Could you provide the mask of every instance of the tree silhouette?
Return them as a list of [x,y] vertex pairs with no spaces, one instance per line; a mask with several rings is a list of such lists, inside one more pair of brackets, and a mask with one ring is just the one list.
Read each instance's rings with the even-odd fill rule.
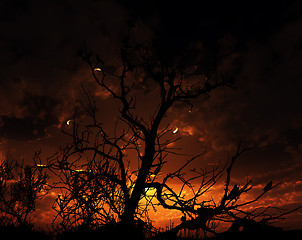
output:
[[0,226],[9,226],[32,227],[33,216],[30,215],[35,211],[37,200],[47,193],[44,192],[47,179],[47,175],[38,170],[35,166],[24,165],[24,162],[19,163],[16,161],[4,159],[0,164]]
[[[216,166],[209,170],[202,169],[192,170],[192,175],[186,177],[184,172],[193,161],[201,157],[203,153],[189,157],[185,163],[175,171],[164,174],[163,167],[167,162],[167,156],[180,154],[169,146],[179,139],[171,139],[172,130],[169,124],[164,125],[164,120],[170,109],[179,102],[187,104],[191,110],[193,106],[191,100],[203,97],[209,97],[213,90],[223,87],[234,87],[233,79],[222,75],[218,78],[208,78],[203,75],[199,75],[199,80],[190,81],[191,72],[187,68],[194,66],[190,61],[186,62],[185,58],[172,59],[165,55],[156,44],[149,48],[136,43],[127,34],[125,38],[121,50],[121,69],[114,71],[104,63],[99,56],[94,56],[85,48],[80,54],[84,61],[89,65],[92,75],[98,86],[108,93],[120,104],[119,115],[115,125],[115,129],[111,132],[104,128],[102,123],[96,118],[97,108],[94,97],[83,87],[87,101],[83,106],[89,119],[82,120],[78,119],[76,112],[69,126],[63,131],[73,139],[70,144],[63,148],[56,154],[47,159],[47,163],[38,165],[52,171],[59,180],[53,186],[61,191],[53,207],[57,213],[56,220],[61,219],[61,226],[66,230],[73,227],[92,228],[110,224],[121,226],[124,230],[133,231],[140,229],[146,233],[152,233],[148,211],[150,207],[155,208],[159,205],[166,209],[177,210],[183,214],[180,224],[168,230],[164,234],[176,235],[181,229],[200,229],[206,232],[214,232],[219,221],[230,222],[247,216],[270,220],[274,217],[261,210],[245,211],[244,207],[257,201],[265,194],[279,184],[272,185],[261,192],[253,199],[246,202],[239,202],[240,197],[252,189],[252,180],[248,180],[242,186],[238,185],[231,186],[231,173],[233,165],[237,158],[248,149],[243,147],[239,144],[234,154],[223,167]],[[153,82],[158,93],[154,101],[157,106],[153,109],[145,109],[144,115],[137,110],[137,93],[142,90],[147,91],[146,81]],[[209,192],[216,183],[223,178],[226,173],[225,188],[218,202],[213,199],[204,199],[205,193]],[[168,185],[171,180],[182,182],[178,192]],[[184,189],[191,191],[192,195],[184,195]],[[129,152],[135,153],[136,157],[128,157]],[[133,162],[137,162],[137,169],[133,169]],[[149,118],[144,117],[147,111]],[[198,179],[199,185],[195,184]]]

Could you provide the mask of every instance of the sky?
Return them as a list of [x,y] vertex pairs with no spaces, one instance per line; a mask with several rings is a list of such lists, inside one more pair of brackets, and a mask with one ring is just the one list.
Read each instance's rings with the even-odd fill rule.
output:
[[[84,41],[88,49],[101,56],[104,61],[116,67],[120,62],[119,58],[121,42],[130,22],[134,25],[135,36],[142,42],[157,41],[171,58],[185,53],[197,62],[193,71],[231,75],[235,80],[236,89],[219,89],[213,92],[209,99],[197,99],[192,102],[194,106],[190,113],[185,105],[177,105],[168,113],[167,120],[172,127],[179,127],[178,136],[182,137],[178,144],[186,153],[195,153],[206,150],[206,154],[196,165],[205,167],[227,159],[239,142],[254,148],[243,155],[234,167],[234,181],[241,182],[248,176],[254,179],[255,190],[260,189],[270,180],[283,183],[259,204],[275,203],[278,207],[292,209],[302,202],[302,45],[302,7],[300,1],[290,1],[279,3],[268,1],[245,1],[239,4],[231,1],[138,1],[105,0],[67,1],[3,0],[0,4],[0,65],[0,152],[5,158],[24,159],[31,161],[34,151],[41,150],[45,157],[56,151],[60,145],[64,145],[69,139],[61,133],[61,129],[72,116],[75,102],[83,97],[82,84],[95,93],[99,107],[100,117],[105,124],[110,123],[118,107],[109,95],[95,86],[88,67],[77,54],[83,47]],[[302,212],[298,211],[279,224],[287,228],[302,228]],[[43,213],[54,196],[49,196],[38,209]],[[145,99],[143,107],[153,105],[152,92]],[[168,165],[167,171],[174,168]]]

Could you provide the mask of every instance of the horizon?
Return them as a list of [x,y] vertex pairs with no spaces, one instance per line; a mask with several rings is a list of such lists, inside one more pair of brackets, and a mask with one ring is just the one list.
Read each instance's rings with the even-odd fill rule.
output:
[[[192,100],[192,106],[185,104],[177,104],[170,109],[160,128],[162,130],[169,123],[170,139],[181,139],[170,145],[182,153],[192,155],[206,152],[186,170],[189,177],[191,168],[209,168],[224,164],[234,152],[239,142],[254,147],[236,160],[233,168],[231,185],[243,186],[250,178],[255,189],[242,198],[249,199],[261,192],[269,181],[280,185],[261,198],[254,207],[277,207],[289,211],[301,205],[302,199],[302,94],[302,61],[301,34],[302,20],[299,12],[302,8],[300,1],[273,5],[262,3],[260,7],[256,2],[249,6],[223,3],[203,3],[200,9],[194,1],[184,4],[156,1],[146,4],[135,1],[128,3],[121,1],[88,1],[84,4],[80,1],[44,2],[7,0],[1,3],[0,25],[3,30],[0,36],[0,47],[3,53],[0,59],[2,69],[0,76],[0,160],[13,159],[31,165],[35,152],[41,150],[42,162],[72,140],[61,132],[73,127],[74,109],[86,97],[83,88],[95,97],[98,118],[109,133],[113,136],[120,105],[113,97],[97,85],[87,65],[77,54],[85,47],[94,54],[98,54],[113,73],[121,70],[120,50],[123,38],[130,27],[138,42],[149,44],[154,41],[168,53],[165,57],[175,59],[182,54],[195,63],[185,69],[191,83],[201,79],[205,81],[226,75],[234,78],[236,89],[226,88],[216,89],[207,97]],[[153,82],[142,79],[138,88],[136,112],[147,120],[156,107],[157,88]],[[58,192],[53,191],[39,201],[36,208],[36,223],[41,226],[51,224],[52,205],[57,197]],[[275,225],[289,230],[302,229],[302,208],[288,215]],[[179,223],[182,215],[160,210],[156,212],[150,211],[156,226],[170,224],[171,219]],[[187,160],[186,156],[169,155],[163,174],[173,172]],[[225,182],[223,177],[213,190],[222,193]],[[138,165],[133,152],[129,151],[133,169]],[[77,116],[85,121],[87,114],[80,111]],[[181,185],[175,181],[173,188],[178,189]],[[218,197],[218,193],[213,193],[211,197]],[[98,75],[103,71],[99,67]],[[117,87],[113,81],[111,87]]]

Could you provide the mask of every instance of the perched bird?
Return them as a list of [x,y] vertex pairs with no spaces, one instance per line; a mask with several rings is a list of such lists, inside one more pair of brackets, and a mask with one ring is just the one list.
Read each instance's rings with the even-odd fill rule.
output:
[[272,181],[271,181],[268,183],[267,184],[263,189],[264,192],[269,191],[272,187]]
[[239,194],[239,189],[236,183],[233,188],[230,192],[228,196],[228,199],[237,199],[235,198],[239,197],[240,193]]

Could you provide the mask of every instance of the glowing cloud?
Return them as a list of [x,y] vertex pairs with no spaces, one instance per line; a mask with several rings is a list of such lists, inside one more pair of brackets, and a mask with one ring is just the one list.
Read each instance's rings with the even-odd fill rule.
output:
[[193,136],[195,132],[195,128],[191,126],[184,126],[186,127],[182,128],[182,131],[186,134],[184,135],[189,135]]

